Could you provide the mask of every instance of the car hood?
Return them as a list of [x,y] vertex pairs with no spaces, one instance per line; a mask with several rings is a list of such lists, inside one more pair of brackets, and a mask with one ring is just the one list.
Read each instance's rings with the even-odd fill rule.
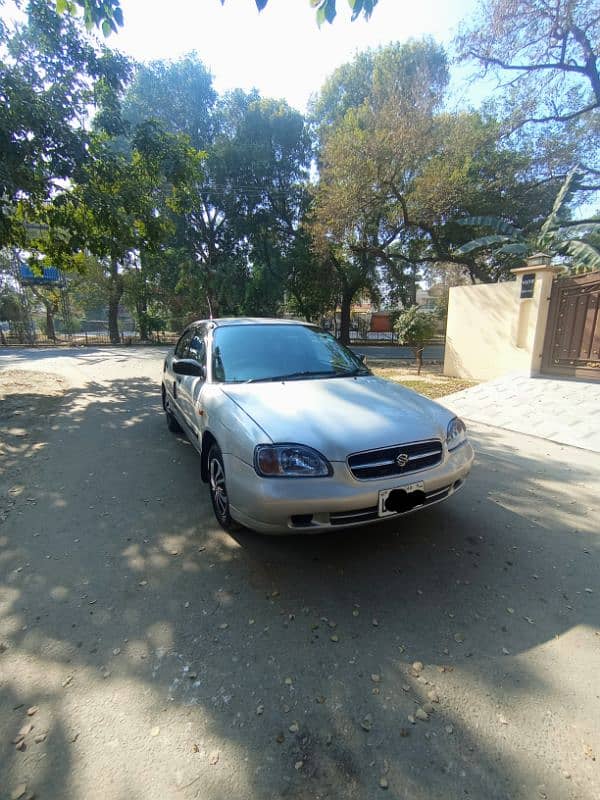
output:
[[291,442],[309,445],[333,461],[345,461],[348,455],[355,452],[433,438],[445,439],[447,423],[453,416],[447,409],[400,385],[372,376],[364,377],[305,380],[222,385],[223,392],[249,415],[265,432],[273,442]]

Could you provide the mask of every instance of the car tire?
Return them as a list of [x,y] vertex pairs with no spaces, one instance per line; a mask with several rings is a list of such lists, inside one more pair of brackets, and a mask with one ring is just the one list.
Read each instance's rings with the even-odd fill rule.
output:
[[211,501],[215,517],[220,525],[225,531],[230,532],[238,531],[242,529],[241,525],[232,519],[229,508],[229,497],[227,491],[223,459],[219,446],[213,443],[210,448],[207,461],[208,465],[208,479]]
[[163,408],[165,412],[167,425],[169,431],[173,433],[178,433],[182,432],[182,428],[173,414],[170,410],[164,386],[163,385],[162,394],[162,402]]

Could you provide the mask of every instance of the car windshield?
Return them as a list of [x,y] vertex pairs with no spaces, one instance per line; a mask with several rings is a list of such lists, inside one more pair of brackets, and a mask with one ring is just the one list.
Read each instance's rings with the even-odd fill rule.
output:
[[214,331],[212,357],[213,380],[217,382],[248,382],[329,378],[365,374],[369,372],[359,359],[349,350],[340,344],[328,333],[306,325],[272,324],[242,325],[220,326]]

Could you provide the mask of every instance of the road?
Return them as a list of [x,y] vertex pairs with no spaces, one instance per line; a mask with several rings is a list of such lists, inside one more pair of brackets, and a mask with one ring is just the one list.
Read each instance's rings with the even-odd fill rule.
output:
[[[596,800],[600,795],[600,714],[598,668],[600,655],[597,496],[600,469],[596,454],[482,426],[472,431],[478,457],[470,480],[456,497],[419,514],[373,528],[313,537],[269,538],[246,532],[230,537],[214,525],[207,490],[200,482],[198,458],[187,442],[167,432],[159,402],[161,351],[132,349],[0,354],[0,368],[17,366],[64,375],[70,385],[52,413],[4,420],[5,470],[0,535],[0,794],[9,797],[23,784],[41,800],[305,799],[516,800]],[[25,730],[24,750],[14,749],[19,730]]]

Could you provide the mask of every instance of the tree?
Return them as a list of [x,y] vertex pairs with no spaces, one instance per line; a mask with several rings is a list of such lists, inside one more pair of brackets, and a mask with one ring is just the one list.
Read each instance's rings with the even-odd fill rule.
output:
[[379,279],[378,266],[398,256],[399,238],[408,224],[407,192],[425,159],[434,108],[440,103],[447,80],[446,60],[443,51],[431,41],[395,44],[357,57],[352,63],[336,70],[313,107],[320,133],[319,182],[316,188],[311,227],[316,249],[333,265],[341,286],[341,337],[346,343],[349,339],[350,310],[354,295],[364,289],[375,290]]
[[[553,4],[541,0],[486,0],[480,3],[478,15],[463,26],[456,41],[459,58],[478,62],[484,75],[490,73],[497,77],[501,91],[499,113],[506,119],[505,132],[511,134],[526,127],[519,137],[533,140],[540,154],[545,153],[546,169],[551,175],[564,177],[574,162],[579,161],[588,174],[587,185],[592,191],[600,187],[600,18],[595,0],[559,0]],[[557,156],[568,165],[562,169],[556,164]],[[560,135],[563,147],[555,147]],[[553,146],[548,148],[548,138],[553,138]]]
[[[4,281],[0,285],[0,321],[7,321],[12,332],[16,334],[19,342],[22,343],[31,339],[31,332],[27,313],[21,297],[17,292],[14,287]],[[6,341],[2,330],[0,339],[3,345]]]
[[206,313],[221,314],[249,313],[270,314],[279,312],[292,264],[292,255],[306,201],[306,187],[311,156],[311,143],[304,117],[282,101],[261,99],[256,92],[247,93],[237,90],[218,97],[212,86],[210,75],[194,53],[175,63],[155,62],[139,69],[124,101],[124,118],[134,125],[150,107],[153,115],[169,132],[189,135],[193,145],[205,149],[207,154],[201,182],[187,184],[187,191],[171,209],[173,213],[173,234],[168,246],[170,264],[163,261],[160,274],[168,280],[172,306],[179,315]]
[[340,281],[331,261],[320,257],[311,246],[310,235],[303,224],[297,235],[288,255],[286,291],[287,295],[287,310],[309,321],[320,322],[327,313],[335,311],[340,296]]
[[348,112],[369,103],[380,106],[386,100],[404,98],[405,104],[413,100],[419,107],[438,105],[449,80],[447,58],[442,47],[429,38],[410,40],[402,44],[397,42],[375,49],[366,50],[357,54],[353,60],[336,68],[330,77],[326,79],[320,93],[311,101],[311,112],[314,123],[318,126],[320,138],[326,136],[328,129],[340,123]]
[[113,32],[117,32],[118,26],[123,26],[124,21],[122,10],[120,6],[120,0],[55,0],[56,9],[59,14],[67,13],[75,16],[80,9],[83,13],[83,17],[86,26],[89,30],[94,26],[100,27],[106,38]]
[[84,266],[89,254],[95,257],[102,268],[108,303],[109,335],[112,343],[119,343],[118,316],[119,307],[126,285],[126,272],[140,267],[146,251],[151,252],[161,247],[169,233],[171,222],[167,213],[168,204],[177,202],[177,194],[188,180],[198,179],[201,170],[202,154],[190,147],[185,138],[166,133],[153,123],[148,123],[136,131],[129,151],[123,151],[122,144],[105,134],[97,133],[92,138],[88,158],[75,185],[69,190],[57,195],[44,211],[48,227],[35,246],[55,262],[72,269]]
[[[117,31],[117,26],[123,26],[123,15],[119,0],[55,0],[57,11],[64,13],[75,14],[79,9],[83,10],[84,19],[87,27],[89,28],[95,25],[101,28],[105,36]],[[336,0],[309,0],[311,7],[316,8],[316,18],[319,26],[325,21],[332,23],[337,13]],[[362,14],[365,19],[369,18],[379,0],[348,0],[352,11],[352,21],[356,19]],[[269,0],[254,0],[259,12],[265,8]],[[226,0],[221,0],[223,6]]]
[[26,233],[26,221],[32,216],[35,205],[47,201],[59,185],[75,177],[86,156],[87,136],[84,123],[97,90],[102,86],[116,91],[127,77],[128,63],[123,57],[105,50],[96,50],[82,36],[73,19],[56,14],[44,0],[29,0],[27,23],[18,26],[12,36],[0,25],[0,150],[2,154],[0,165],[0,244],[24,244]]
[[480,4],[479,14],[470,24],[464,25],[457,40],[460,56],[478,61],[484,69],[511,75],[510,85],[514,100],[519,102],[520,121],[547,122],[565,122],[600,108],[600,67],[598,61],[600,46],[600,17],[596,3],[591,0],[563,0],[550,4],[542,0],[486,0]]
[[435,333],[437,323],[434,315],[423,310],[419,306],[415,305],[400,313],[394,325],[394,329],[398,336],[399,343],[410,347],[414,350],[417,367],[417,375],[421,373],[423,358],[423,351],[426,344]]
[[40,287],[30,286],[31,293],[35,298],[44,308],[46,317],[45,324],[45,331],[47,338],[56,343],[55,315],[59,312],[60,306],[60,289],[55,287]]
[[457,252],[462,255],[477,253],[486,255],[515,257],[521,259],[538,249],[566,259],[566,264],[570,269],[578,271],[600,269],[600,250],[595,246],[593,234],[600,232],[600,216],[584,220],[571,220],[567,208],[568,200],[576,189],[579,176],[577,167],[570,172],[557,195],[551,212],[539,227],[530,226],[524,229],[515,226],[505,219],[494,217],[475,217],[462,219],[461,223],[470,227],[490,231],[487,235],[473,239],[460,247]]
[[516,150],[499,138],[499,124],[476,113],[448,114],[441,110],[447,78],[445,54],[428,40],[383,48],[339,69],[315,103],[315,113],[323,113],[324,124],[320,128],[319,181],[316,187],[311,229],[317,250],[332,259],[340,276],[342,291],[342,336],[347,337],[352,298],[359,290],[382,284],[390,302],[409,306],[415,303],[418,277],[426,264],[453,263],[467,271],[473,279],[488,281],[507,276],[509,267],[503,260],[489,262],[472,253],[457,250],[473,236],[456,221],[458,217],[503,211],[523,224],[550,212],[555,187],[551,180],[540,185],[527,149]]
[[158,121],[167,132],[185,134],[194,148],[201,150],[207,149],[214,138],[217,121],[215,117],[217,94],[212,84],[212,75],[193,51],[174,62],[157,60],[138,66],[123,98],[121,113],[126,124],[132,129],[151,119]]
[[237,123],[234,134],[220,149],[227,172],[224,176],[230,188],[227,199],[227,212],[239,240],[247,241],[250,277],[245,298],[245,312],[254,315],[275,314],[280,308],[290,272],[297,258],[301,219],[307,203],[307,183],[312,152],[310,139],[304,117],[282,101],[258,99],[250,103]]

